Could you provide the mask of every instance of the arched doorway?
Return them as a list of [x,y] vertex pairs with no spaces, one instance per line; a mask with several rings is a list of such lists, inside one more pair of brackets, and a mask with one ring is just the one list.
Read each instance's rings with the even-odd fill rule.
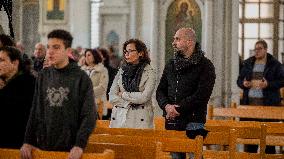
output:
[[168,8],[166,20],[166,39],[165,56],[165,60],[166,62],[171,58],[173,57],[173,50],[172,45],[173,37],[176,31],[180,28],[185,27],[189,27],[193,28],[196,32],[197,37],[197,41],[201,42],[202,32],[202,27],[201,12],[199,7],[197,3],[193,0],[177,0],[173,2],[172,2],[170,6]]

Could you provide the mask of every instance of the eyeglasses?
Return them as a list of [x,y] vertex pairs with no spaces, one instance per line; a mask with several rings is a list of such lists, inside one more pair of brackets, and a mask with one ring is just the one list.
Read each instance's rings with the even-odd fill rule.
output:
[[123,52],[124,54],[129,53],[130,54],[132,52],[138,51],[136,50],[123,50]]

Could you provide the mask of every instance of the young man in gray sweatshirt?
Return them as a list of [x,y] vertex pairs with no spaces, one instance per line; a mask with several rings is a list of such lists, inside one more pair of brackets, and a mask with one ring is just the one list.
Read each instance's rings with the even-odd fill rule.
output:
[[35,88],[35,93],[28,123],[26,129],[24,143],[21,149],[21,159],[32,159],[31,152],[33,148],[38,148],[43,150],[58,151],[70,151],[69,158],[67,159],[78,159],[80,158],[87,143],[88,138],[92,131],[95,125],[95,117],[93,89],[91,81],[87,75],[73,62],[69,62],[68,54],[70,51],[73,38],[70,33],[64,30],[54,30],[48,34],[47,54],[51,67],[45,68],[39,73]]

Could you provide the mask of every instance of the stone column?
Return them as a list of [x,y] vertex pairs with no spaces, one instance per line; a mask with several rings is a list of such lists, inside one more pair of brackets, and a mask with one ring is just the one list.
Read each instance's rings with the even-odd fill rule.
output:
[[4,12],[4,8],[2,8],[2,10],[0,12],[0,28],[1,26],[0,31],[1,34],[5,34],[9,35],[10,34],[9,27],[9,22],[8,17],[5,11]]
[[158,61],[159,56],[158,47],[160,46],[156,45],[159,43],[159,39],[158,35],[159,29],[158,30],[159,22],[159,10],[158,8],[159,0],[152,0],[152,19],[151,35],[151,39],[150,43],[151,43],[150,47],[151,53],[150,55],[152,67],[154,67],[158,72],[159,60]]
[[70,7],[70,31],[72,34],[74,38],[73,42],[73,46],[74,48],[80,45],[81,46],[85,48],[86,47],[90,47],[90,40],[91,30],[90,26],[91,8],[91,2],[88,0],[79,0],[81,1],[75,0],[71,0]]
[[22,5],[23,7],[22,2],[23,4],[22,0],[16,0],[18,1],[13,1],[13,14],[12,12],[13,21],[12,21],[15,37],[15,41],[17,41],[21,40],[22,36],[22,24],[21,26],[22,22],[22,9],[23,11]]
[[136,36],[137,18],[137,2],[136,0],[132,0],[128,3],[130,3],[130,15],[132,15],[128,18],[130,19],[129,26],[130,30],[129,28],[130,38],[135,38]]
[[225,95],[225,99],[226,99],[225,103],[229,104],[230,102],[234,102],[239,103],[240,95],[240,90],[238,87],[236,83],[239,72],[239,67],[238,46],[238,36],[239,28],[238,30],[239,22],[239,2],[237,1],[225,1],[226,3],[226,14],[224,15],[227,15],[226,20],[226,24],[228,24],[226,29],[227,37],[226,35],[228,44],[224,45],[227,46],[226,51],[228,54],[228,56],[226,56],[227,60],[226,66],[230,66],[230,71],[227,72],[228,78],[226,78],[227,83],[227,87],[226,89],[227,91]]
[[214,1],[208,0],[210,1],[206,1],[206,6],[208,10],[207,15],[207,19],[208,23],[207,27],[212,27],[212,33],[209,28],[209,33],[207,37],[206,48],[208,55],[214,64],[216,73],[216,80],[214,89],[211,98],[210,102],[217,106],[228,106],[232,101],[237,102],[239,101],[239,95],[236,83],[238,72],[238,40],[238,1],[230,1],[222,0]]
[[[158,86],[160,77],[158,76],[160,71],[162,71],[159,66],[160,65],[159,60],[160,55],[159,52],[159,41],[160,37],[158,37],[159,29],[159,6],[158,6],[160,2],[159,1],[161,0],[152,0],[152,16],[151,14],[152,19],[151,24],[152,22],[151,33],[151,44],[150,49],[151,55],[150,53],[151,60],[151,64],[153,68],[157,71],[157,76],[156,87]],[[163,112],[162,111],[159,107],[157,102],[156,99],[156,91],[153,92],[152,98],[154,109],[154,115],[157,116],[161,116]]]
[[31,57],[33,54],[35,44],[40,41],[40,37],[38,33],[39,17],[39,1],[37,0],[31,0],[29,1],[23,1],[22,5],[23,5],[21,16],[22,16],[22,24],[21,22],[22,29],[20,41],[21,41],[25,48],[24,54],[25,53]]

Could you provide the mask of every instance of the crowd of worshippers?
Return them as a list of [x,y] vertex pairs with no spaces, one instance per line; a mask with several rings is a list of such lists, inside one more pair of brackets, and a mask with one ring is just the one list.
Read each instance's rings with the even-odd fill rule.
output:
[[[165,129],[170,130],[186,131],[189,138],[193,138],[197,135],[206,136],[207,132],[204,126],[206,119],[207,105],[213,90],[216,77],[214,64],[205,55],[196,37],[195,31],[190,28],[180,28],[175,33],[172,44],[173,50],[173,58],[167,61],[160,80],[157,83],[157,72],[151,65],[151,61],[148,49],[144,42],[138,39],[128,39],[121,47],[122,57],[120,58],[113,47],[105,48],[100,47],[94,48],[71,48],[73,39],[72,35],[67,31],[59,29],[51,31],[47,37],[47,44],[37,43],[31,56],[25,52],[24,46],[19,42],[15,43],[9,35],[0,34],[0,100],[2,108],[0,115],[1,129],[3,134],[0,138],[0,147],[7,148],[16,148],[21,150],[21,158],[26,159],[31,159],[31,152],[35,147],[45,150],[66,151],[70,152],[70,158],[75,159],[80,158],[87,143],[88,138],[95,126],[96,119],[98,119],[96,100],[101,100],[105,103],[110,102],[114,108],[108,109],[104,104],[102,119],[110,120],[110,128],[128,128],[149,129],[153,128],[154,108],[152,102],[152,98],[155,94],[158,105],[162,109],[165,120]],[[248,105],[267,105],[276,106],[280,105],[280,98],[279,89],[284,86],[284,70],[280,62],[267,52],[267,43],[263,40],[258,40],[255,45],[255,55],[244,61],[236,84],[245,92],[242,103]],[[174,158],[185,158],[185,154],[179,153],[171,153]],[[257,151],[253,148],[249,151]],[[270,152],[276,152],[272,148]]]

